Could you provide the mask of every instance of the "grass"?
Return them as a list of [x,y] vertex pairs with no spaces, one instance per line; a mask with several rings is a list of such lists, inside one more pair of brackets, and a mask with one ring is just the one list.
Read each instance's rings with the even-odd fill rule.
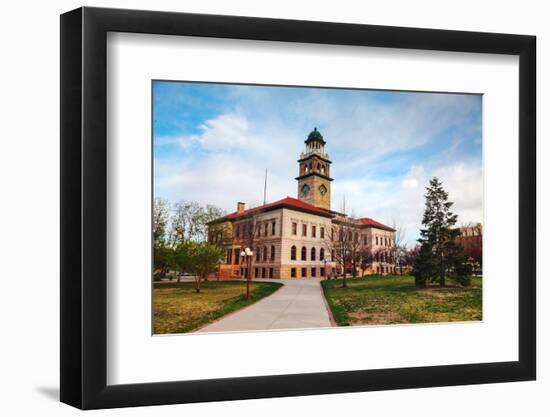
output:
[[153,295],[153,330],[155,334],[185,333],[211,322],[229,313],[251,304],[271,294],[281,287],[281,283],[265,282],[251,282],[250,287],[251,293],[249,301],[245,299],[246,284],[242,281],[213,281],[201,283],[201,292],[196,294],[194,282],[170,283],[160,283],[154,284]]
[[446,287],[432,286],[425,289],[416,289],[413,276],[370,276],[362,278],[347,279],[348,288],[342,288],[342,279],[322,281],[323,290],[337,325],[344,326],[379,324],[454,322],[459,321],[482,321],[482,278],[473,278],[471,286],[463,288],[450,284]]

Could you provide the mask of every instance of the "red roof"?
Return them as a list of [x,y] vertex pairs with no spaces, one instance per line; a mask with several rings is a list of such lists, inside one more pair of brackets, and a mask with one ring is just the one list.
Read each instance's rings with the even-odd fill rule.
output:
[[367,217],[363,218],[360,218],[356,220],[363,224],[371,226],[381,229],[390,231],[394,231],[396,230],[391,227],[387,226],[372,219]]
[[[265,204],[260,206],[245,210],[240,213],[236,211],[213,221],[210,223],[217,223],[223,221],[229,221],[248,216],[254,213],[272,210],[280,208],[288,208],[320,215],[327,217],[332,217],[335,215],[328,210],[314,206],[301,200],[287,196],[286,198],[270,203]],[[370,218],[364,217],[366,218],[355,219],[362,224],[390,231],[395,231],[394,229]]]
[[310,212],[328,217],[332,217],[332,215],[326,210],[312,205],[295,198],[288,197],[271,203],[266,204],[246,210],[240,213],[238,212],[234,212],[214,221],[216,222],[223,220],[233,220],[256,212],[279,208],[287,208]]

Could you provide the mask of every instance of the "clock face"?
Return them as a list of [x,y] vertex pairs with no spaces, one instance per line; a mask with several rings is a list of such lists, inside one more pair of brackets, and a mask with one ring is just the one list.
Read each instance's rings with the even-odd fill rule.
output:
[[301,191],[304,196],[307,196],[308,195],[310,191],[310,187],[306,184],[302,187]]
[[321,185],[319,188],[319,192],[324,196],[326,194],[327,190],[326,186],[325,185]]

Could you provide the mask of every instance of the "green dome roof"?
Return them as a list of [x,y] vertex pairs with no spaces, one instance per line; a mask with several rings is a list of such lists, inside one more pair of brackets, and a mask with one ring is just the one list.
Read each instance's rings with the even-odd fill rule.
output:
[[307,144],[308,144],[314,141],[320,142],[324,146],[326,142],[324,141],[323,137],[316,127],[315,127],[313,131],[310,132],[306,141],[304,142]]

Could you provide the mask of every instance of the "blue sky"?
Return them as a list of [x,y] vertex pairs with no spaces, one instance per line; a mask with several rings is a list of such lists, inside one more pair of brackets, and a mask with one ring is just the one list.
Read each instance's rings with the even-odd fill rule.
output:
[[482,221],[482,96],[476,95],[401,92],[365,90],[261,86],[155,81],[153,85],[154,115],[154,195],[175,202],[181,200],[195,200],[202,204],[215,204],[228,212],[235,211],[236,201],[243,201],[250,205],[260,204],[263,199],[264,170],[268,169],[268,202],[296,195],[297,160],[309,132],[317,126],[327,142],[326,149],[332,161],[332,208],[340,210],[345,196],[347,209],[357,216],[368,216],[387,224],[396,224],[405,229],[410,244],[417,238],[424,201],[424,188],[431,176],[436,175],[442,179],[462,223]]

